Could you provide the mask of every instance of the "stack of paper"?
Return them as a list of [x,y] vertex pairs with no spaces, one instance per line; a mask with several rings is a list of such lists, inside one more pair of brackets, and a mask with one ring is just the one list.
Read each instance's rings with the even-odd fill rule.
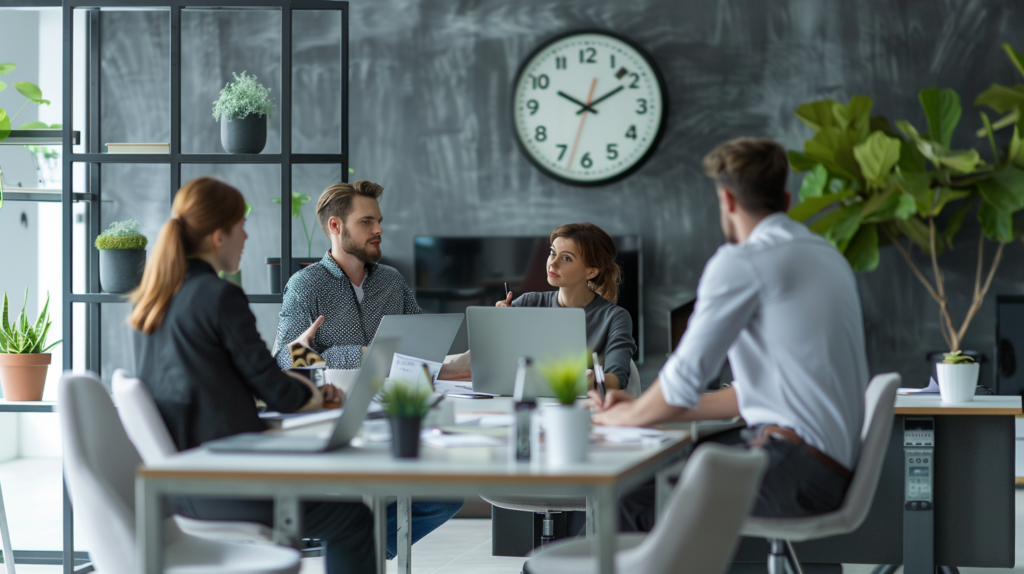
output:
[[595,425],[592,429],[592,433],[597,435],[609,442],[618,443],[640,443],[646,441],[652,440],[659,441],[664,440],[668,437],[665,432],[660,430],[640,427],[612,426],[607,426]]

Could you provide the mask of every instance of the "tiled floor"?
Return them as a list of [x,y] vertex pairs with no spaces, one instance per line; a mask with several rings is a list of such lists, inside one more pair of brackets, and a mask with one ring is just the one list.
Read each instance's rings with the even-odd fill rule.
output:
[[[7,508],[13,545],[20,550],[59,550],[61,537],[61,494],[60,461],[56,459],[21,459],[0,464],[0,483]],[[413,551],[413,573],[418,574],[518,574],[521,570],[523,558],[491,557],[491,536],[490,521],[485,519],[461,519],[451,521],[418,543]],[[995,574],[1009,572],[1024,573],[1024,543],[1019,542],[1016,551],[1017,567],[1012,570],[974,569],[961,569],[961,574]],[[1019,540],[1024,541],[1024,491],[1018,490],[1016,501],[1016,529]],[[60,566],[39,566],[17,565],[18,574],[60,574]],[[302,574],[318,574],[324,571],[322,558],[303,559]],[[862,565],[846,565],[844,574],[869,574],[873,567]],[[85,533],[81,528],[75,528],[76,550],[86,550]],[[397,562],[391,561],[388,565],[389,574],[397,573]]]

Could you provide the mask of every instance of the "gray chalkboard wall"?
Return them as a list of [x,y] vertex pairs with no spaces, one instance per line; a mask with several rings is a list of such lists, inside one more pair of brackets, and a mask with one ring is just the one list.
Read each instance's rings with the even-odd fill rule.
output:
[[[448,0],[353,0],[350,8],[350,150],[355,176],[384,184],[385,256],[412,279],[412,237],[423,234],[545,234],[563,222],[590,220],[613,234],[638,234],[643,237],[647,351],[644,382],[648,383],[667,354],[667,311],[694,293],[703,265],[722,241],[713,187],[700,171],[700,157],[722,140],[741,135],[767,136],[799,149],[810,131],[792,115],[797,104],[811,99],[865,93],[875,96],[875,112],[924,124],[915,93],[928,85],[959,90],[966,105],[956,145],[975,145],[973,130],[981,124],[972,98],[992,82],[1019,83],[998,44],[1020,40],[1024,10],[1019,0],[916,2],[908,0],[819,1],[589,0],[452,1]],[[664,138],[652,159],[632,177],[606,187],[583,189],[557,183],[538,172],[515,146],[510,122],[510,85],[519,62],[543,40],[566,30],[603,28],[629,37],[651,52],[668,82],[670,113]],[[220,151],[209,105],[232,71],[250,70],[279,92],[279,20],[257,13],[202,13],[183,19],[184,150]],[[118,93],[105,92],[103,141],[167,141],[166,22],[157,13],[103,13],[104,85],[118,86]],[[879,270],[859,277],[872,372],[900,371],[909,385],[926,382],[925,351],[942,349],[937,308],[892,248],[883,251]],[[336,42],[331,26],[314,17],[296,31],[296,145],[305,151],[330,150],[338,119]],[[279,192],[272,173],[242,166],[220,173],[246,192],[254,206],[243,270],[249,292],[267,292],[263,257],[277,255],[279,237],[270,197]],[[143,199],[140,182],[166,181],[159,169],[136,167],[106,174],[104,184],[120,191],[107,220],[131,216],[148,220],[153,238],[167,206]],[[955,314],[962,317],[972,291],[976,223],[969,224],[955,250],[944,257]],[[120,312],[105,314],[105,371],[132,361]],[[1023,244],[1011,244],[991,294],[1024,293]],[[965,345],[992,355],[994,346],[994,303],[989,301],[974,323]],[[295,188],[315,196],[337,174],[311,170],[296,173]],[[256,305],[261,329],[269,339],[276,324],[276,306]],[[296,221],[296,255],[306,255],[301,226]],[[279,129],[272,120],[269,149],[280,149]],[[322,253],[327,244],[319,237],[312,250]],[[184,176],[206,171],[199,165]]]

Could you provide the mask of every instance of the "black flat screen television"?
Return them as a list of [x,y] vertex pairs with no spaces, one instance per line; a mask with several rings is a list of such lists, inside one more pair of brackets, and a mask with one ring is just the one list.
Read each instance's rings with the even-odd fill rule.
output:
[[[547,282],[546,265],[549,248],[548,237],[472,236],[417,236],[414,240],[414,266],[416,299],[426,313],[463,312],[467,306],[491,305],[504,298],[504,283],[508,283],[515,296],[527,292],[554,290]],[[618,252],[617,261],[623,273],[617,304],[629,311],[633,321],[633,335],[638,348],[633,360],[642,365],[644,347],[643,333],[642,256],[641,241],[639,236],[613,236]]]

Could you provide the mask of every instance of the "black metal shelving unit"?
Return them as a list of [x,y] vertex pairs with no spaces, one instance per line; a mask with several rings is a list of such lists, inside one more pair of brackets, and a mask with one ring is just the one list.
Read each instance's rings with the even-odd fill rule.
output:
[[[87,237],[90,241],[100,233],[100,206],[103,199],[100,176],[104,165],[133,163],[170,164],[170,183],[167,196],[169,208],[180,185],[183,164],[275,164],[280,166],[281,280],[281,292],[290,276],[292,254],[292,221],[291,214],[292,166],[296,164],[340,165],[343,182],[348,178],[348,1],[331,0],[16,0],[3,8],[58,8],[62,10],[63,33],[62,190],[59,200],[62,204],[63,246],[63,363],[67,369],[74,365],[74,304],[85,304],[86,341],[85,368],[101,372],[101,324],[103,304],[126,302],[122,295],[102,293],[99,284],[99,253],[90,248],[85,268],[86,293],[75,293],[72,280],[73,234],[73,202],[86,203]],[[279,99],[281,130],[281,152],[264,154],[187,154],[181,152],[181,67],[182,11],[186,9],[256,9],[281,11],[281,91]],[[170,53],[170,154],[115,154],[101,153],[100,14],[103,9],[141,9],[169,11]],[[292,154],[292,91],[293,15],[294,11],[336,11],[341,13],[340,74],[341,154]],[[75,153],[73,147],[74,10],[86,11],[86,84],[85,153]],[[80,565],[84,557],[74,552],[72,510],[65,485],[63,520],[63,551],[16,553],[17,559],[28,558],[35,563],[63,564],[64,574],[91,572],[91,564]],[[8,199],[23,201],[58,201],[54,194],[17,192],[12,188]],[[73,193],[73,169],[75,164],[85,164],[86,193]],[[254,294],[248,296],[251,304],[281,303],[281,294]]]

